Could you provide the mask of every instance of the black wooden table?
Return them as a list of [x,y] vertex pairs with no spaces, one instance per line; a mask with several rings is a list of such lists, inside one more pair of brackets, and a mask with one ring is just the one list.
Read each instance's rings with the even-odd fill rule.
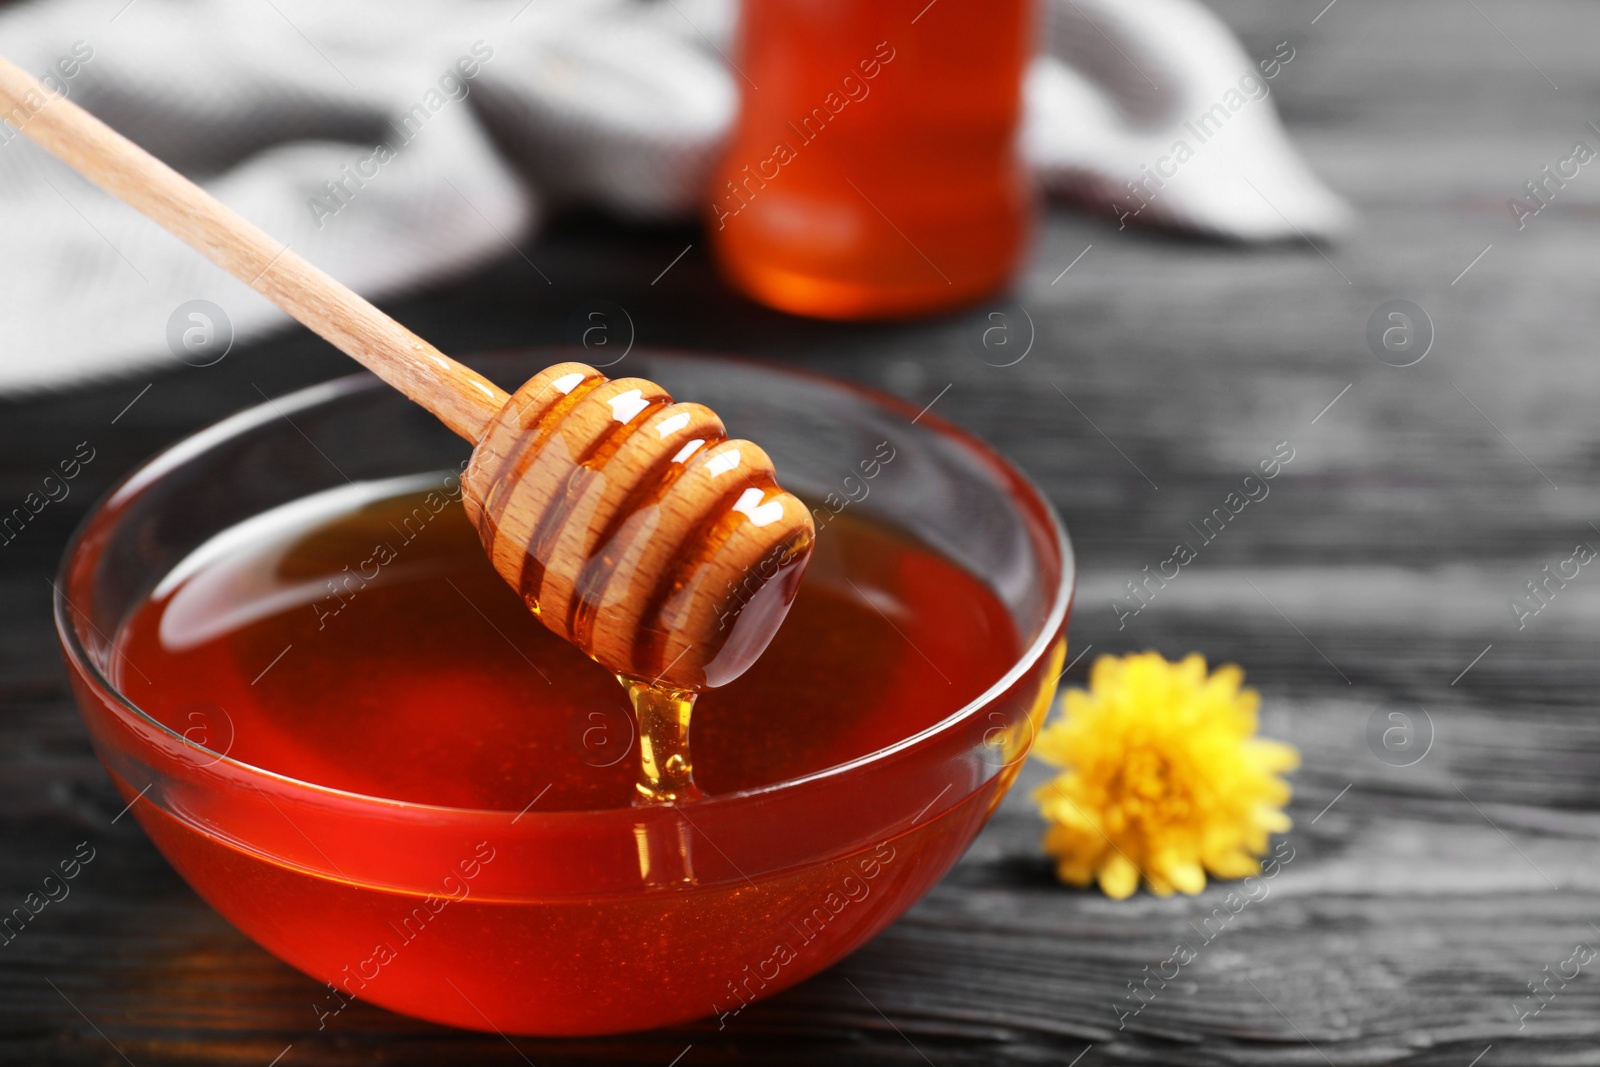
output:
[[[1600,7],[1549,0],[1227,2],[1219,5],[1255,55],[1288,38],[1299,56],[1273,91],[1300,145],[1364,216],[1364,228],[1341,246],[1249,250],[1127,232],[1076,216],[1050,216],[1015,295],[1037,330],[1031,353],[1014,367],[989,367],[972,354],[989,309],[909,326],[835,326],[788,319],[745,304],[717,284],[696,230],[637,231],[579,218],[524,247],[550,284],[516,253],[466,281],[393,307],[403,320],[452,351],[565,340],[571,310],[593,298],[627,308],[643,343],[745,353],[880,385],[985,435],[1035,477],[1069,520],[1082,570],[1069,685],[1096,655],[1149,648],[1241,663],[1264,696],[1263,731],[1300,746],[1288,862],[1267,898],[1247,908],[1135,1016],[1129,988],[1217,909],[1226,887],[1196,898],[1111,900],[1054,883],[1024,779],[959,866],[903,920],[841,966],[746,1012],[734,1023],[592,1041],[541,1041],[450,1031],[355,1004],[319,1033],[313,1008],[320,987],[244,939],[196,898],[141,835],[90,752],[53,646],[48,582],[67,534],[99,490],[163,444],[258,399],[348,371],[344,358],[300,332],[236,351],[212,369],[172,369],[0,407],[0,504],[8,511],[83,440],[97,452],[66,500],[48,506],[0,556],[0,912],[10,910],[81,840],[98,851],[70,891],[0,951],[0,1060],[10,1063],[257,1064],[622,1063],[661,1067],[740,1062],[1482,1064],[1600,1064],[1600,962],[1573,965],[1600,936],[1600,721],[1594,719],[1600,572],[1589,566],[1518,613],[1511,602],[1585,544],[1600,547],[1597,314],[1600,172],[1588,166],[1519,230],[1506,200],[1583,140],[1598,148]],[[1136,616],[1120,619],[1111,603],[1281,441],[1295,450],[1283,474]],[[1426,359],[1402,369],[1378,360],[1365,339],[1373,311],[1398,298],[1425,308],[1435,335]]]

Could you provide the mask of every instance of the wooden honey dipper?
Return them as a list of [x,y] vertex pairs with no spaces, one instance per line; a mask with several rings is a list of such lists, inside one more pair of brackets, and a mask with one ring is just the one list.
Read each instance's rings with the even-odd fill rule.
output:
[[610,380],[589,366],[569,362],[545,369],[511,395],[447,356],[102,122],[0,57],[0,116],[70,167],[174,234],[427,410],[475,447],[463,481],[463,503],[494,566],[548,627],[623,680],[641,720],[641,795],[665,802],[695,796],[687,750],[688,717],[695,691],[731,682],[759,657],[786,615],[813,544],[814,528],[806,505],[778,487],[768,455],[749,441],[730,440],[716,414],[700,404],[676,403],[659,385],[637,378]]

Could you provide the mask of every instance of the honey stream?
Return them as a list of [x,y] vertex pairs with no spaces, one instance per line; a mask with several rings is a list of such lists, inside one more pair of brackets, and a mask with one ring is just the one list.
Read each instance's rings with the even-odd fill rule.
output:
[[674,804],[701,798],[705,794],[694,784],[689,742],[690,722],[697,694],[694,690],[676,689],[618,675],[631,703],[638,725],[640,741],[638,775],[636,782],[637,804]]

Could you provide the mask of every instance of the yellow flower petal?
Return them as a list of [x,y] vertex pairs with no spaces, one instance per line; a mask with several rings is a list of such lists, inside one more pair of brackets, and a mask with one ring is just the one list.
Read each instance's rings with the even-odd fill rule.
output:
[[1270,773],[1288,772],[1298,768],[1300,761],[1299,753],[1294,747],[1285,743],[1267,739],[1252,739],[1247,745],[1246,750],[1254,762],[1262,769]]
[[1119,853],[1113,853],[1101,866],[1098,873],[1098,880],[1101,888],[1109,896],[1115,899],[1125,899],[1133,894],[1139,886],[1140,875],[1136,867],[1124,856]]
[[1259,694],[1243,687],[1244,671],[1228,663],[1208,673],[1205,658],[1193,653],[1174,664],[1153,651],[1119,657],[1101,656],[1091,665],[1089,689],[1070,689],[1061,700],[1062,712],[1039,733],[1033,753],[1063,770],[1032,794],[1049,826],[1043,842],[1063,881],[1081,886],[1097,881],[1104,892],[1118,900],[1133,894],[1142,880],[1154,894],[1200,893],[1209,875],[1229,880],[1257,874],[1271,834],[1285,832],[1291,823],[1282,809],[1291,793],[1281,776],[1299,766],[1299,753],[1289,744],[1257,737]]
[[1166,863],[1161,869],[1164,876],[1180,891],[1187,895],[1196,895],[1204,889],[1206,884],[1205,872],[1200,863],[1193,860]]
[[1217,878],[1228,880],[1236,880],[1259,874],[1261,869],[1259,861],[1244,851],[1230,851],[1206,857],[1206,865]]

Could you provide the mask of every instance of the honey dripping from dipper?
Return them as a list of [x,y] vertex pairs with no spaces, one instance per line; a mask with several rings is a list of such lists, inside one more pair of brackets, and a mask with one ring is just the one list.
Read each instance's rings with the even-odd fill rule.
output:
[[807,506],[777,485],[770,458],[749,441],[730,440],[716,413],[697,403],[675,403],[661,387],[643,379],[609,379],[583,364],[561,364],[539,374],[515,394],[485,431],[465,476],[467,511],[491,560],[543,624],[616,675],[629,697],[639,729],[638,804],[670,804],[699,798],[689,743],[690,721],[698,692],[725,684],[743,674],[765,650],[791,607],[815,539]]

